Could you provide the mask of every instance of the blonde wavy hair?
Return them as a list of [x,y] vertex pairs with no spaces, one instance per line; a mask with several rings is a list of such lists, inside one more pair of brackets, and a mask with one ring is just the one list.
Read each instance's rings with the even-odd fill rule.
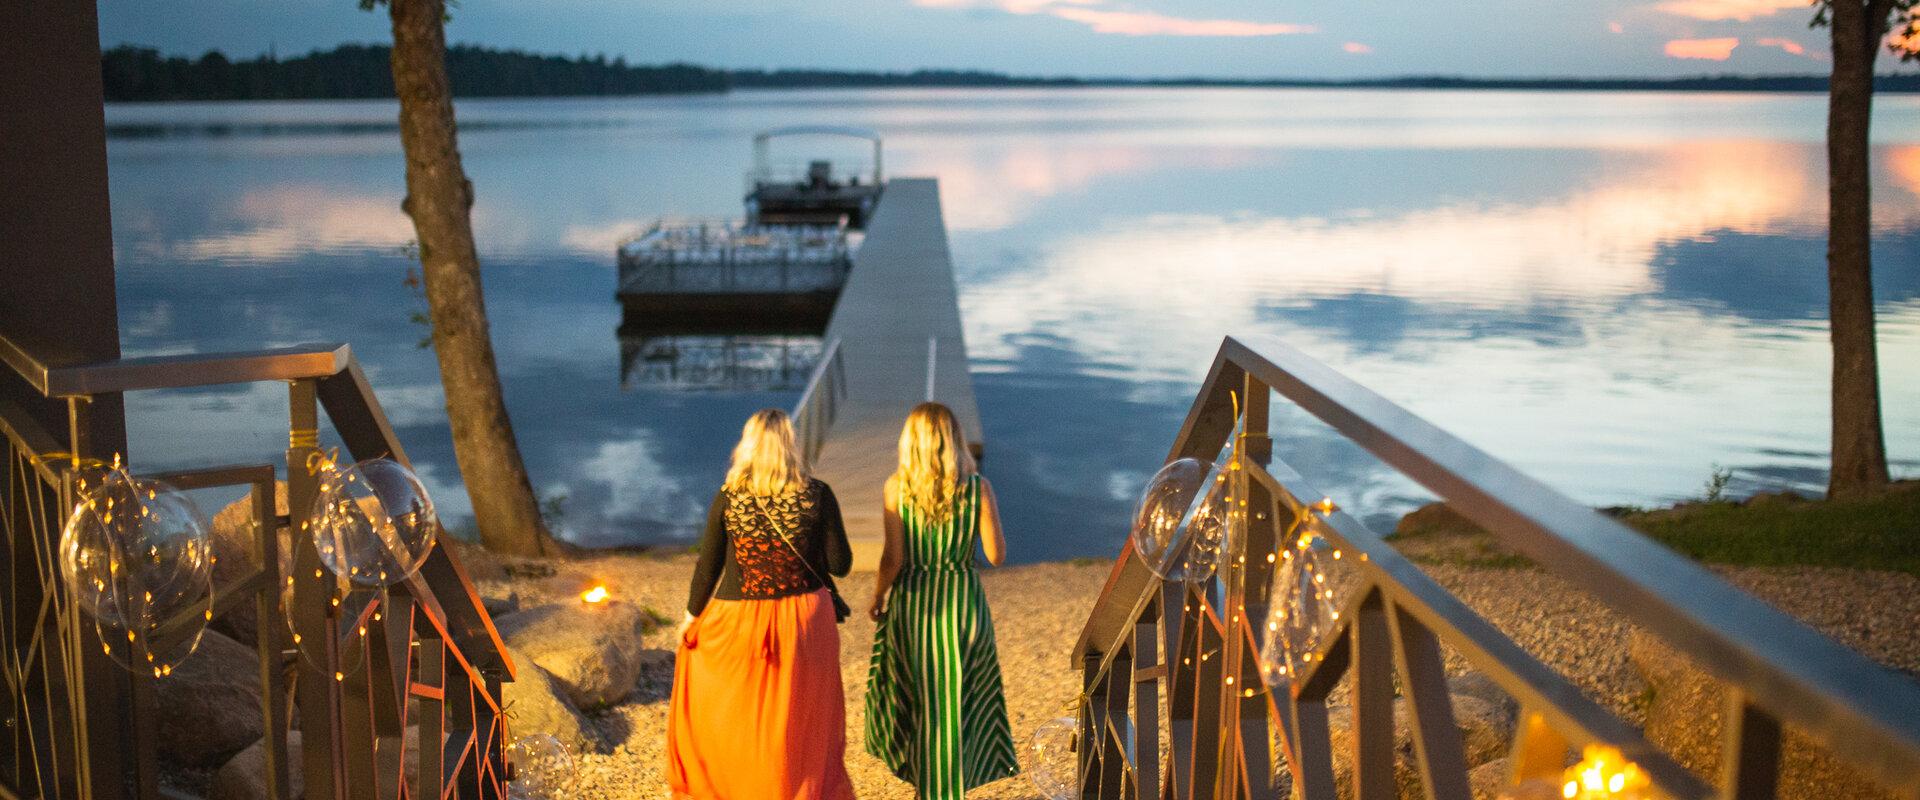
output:
[[805,463],[797,446],[791,421],[785,412],[771,408],[755,412],[744,424],[740,440],[733,451],[731,461],[723,485],[727,491],[765,497],[775,496],[804,488],[809,478]]
[[928,402],[916,406],[907,417],[898,442],[899,463],[895,476],[899,496],[932,522],[945,522],[953,512],[955,499],[963,482],[977,471],[963,432],[950,409],[940,403]]

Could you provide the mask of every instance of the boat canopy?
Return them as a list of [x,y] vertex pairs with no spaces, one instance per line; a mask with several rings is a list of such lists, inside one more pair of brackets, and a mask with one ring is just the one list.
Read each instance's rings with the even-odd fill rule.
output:
[[846,126],[818,125],[798,125],[771,129],[757,133],[754,137],[754,176],[763,179],[772,174],[770,144],[772,139],[793,136],[835,136],[864,139],[873,142],[873,181],[876,185],[883,180],[882,159],[882,140],[879,134],[872,130]]

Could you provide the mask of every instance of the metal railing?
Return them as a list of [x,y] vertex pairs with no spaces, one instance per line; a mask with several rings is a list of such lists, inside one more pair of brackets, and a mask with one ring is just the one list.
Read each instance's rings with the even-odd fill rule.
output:
[[788,391],[805,388],[802,381],[810,378],[825,349],[818,335],[693,334],[633,335],[621,334],[619,340],[621,352],[621,389],[630,390],[640,386],[681,390]]
[[618,292],[622,294],[794,294],[838,291],[844,285],[852,264],[852,246],[845,226],[799,225],[737,227],[729,222],[691,222],[659,223],[617,247]]
[[[71,414],[82,414],[92,396],[143,390],[264,381],[289,383],[288,516],[274,515],[274,467],[264,464],[153,475],[186,490],[239,484],[250,487],[259,567],[215,589],[214,618],[246,601],[257,604],[268,797],[289,799],[289,774],[299,769],[307,799],[384,800],[405,796],[409,784],[430,797],[504,798],[506,773],[500,687],[515,671],[474,587],[451,549],[434,547],[417,573],[350,620],[338,618],[312,537],[292,536],[292,573],[283,575],[278,545],[281,530],[302,531],[319,481],[310,467],[319,452],[319,409],[323,407],[353,460],[385,456],[406,463],[406,457],[350,350],[342,344],[245,353],[129,359],[76,367],[47,368],[1,337],[0,358],[42,395],[69,398]],[[0,404],[8,477],[3,509],[10,558],[31,553],[34,569],[0,570],[10,623],[0,631],[0,657],[5,657],[7,719],[24,721],[32,730],[10,736],[10,752],[0,753],[0,796],[87,798],[92,794],[68,775],[90,732],[75,711],[90,699],[72,664],[81,648],[97,648],[92,627],[66,599],[52,553],[73,500],[73,477],[52,453],[83,451],[78,440],[64,446],[17,409]],[[94,776],[92,780],[129,781],[134,797],[158,799],[153,678],[131,674],[131,703],[120,713],[132,721],[133,776]],[[366,625],[365,669],[352,668],[330,647],[319,664],[285,647],[286,609],[281,606],[283,583],[292,585],[292,634],[298,639],[328,642],[343,625]],[[293,674],[302,746],[299,754],[288,752],[285,675]],[[418,724],[418,770],[407,780],[407,728]]]
[[791,415],[799,445],[806,463],[816,467],[819,458],[838,412],[839,402],[846,394],[846,374],[840,340],[834,337],[825,347]]
[[[1079,756],[1081,797],[1278,798],[1284,787],[1306,800],[1337,797],[1329,721],[1329,696],[1344,677],[1350,693],[1353,797],[1395,798],[1395,678],[1407,704],[1418,777],[1428,798],[1469,798],[1468,770],[1443,668],[1443,644],[1515,698],[1520,709],[1508,783],[1540,778],[1557,788],[1571,749],[1609,745],[1638,765],[1661,797],[1776,797],[1783,729],[1788,726],[1901,797],[1920,797],[1920,687],[1735,588],[1704,568],[1524,475],[1284,344],[1264,343],[1258,351],[1230,337],[1223,344],[1168,458],[1212,459],[1236,440],[1228,474],[1245,506],[1245,534],[1207,582],[1157,580],[1130,542],[1123,548],[1073,653],[1084,676]],[[1578,687],[1521,648],[1359,521],[1334,507],[1271,454],[1268,402],[1276,392],[1431,491],[1547,571],[1568,580],[1677,650],[1730,689],[1717,789],[1650,744],[1637,729],[1586,697]],[[1341,554],[1352,583],[1328,632],[1317,639],[1288,679],[1268,690],[1258,665],[1270,582],[1283,577],[1297,537],[1312,535]],[[1170,741],[1168,764],[1160,764],[1161,739]]]

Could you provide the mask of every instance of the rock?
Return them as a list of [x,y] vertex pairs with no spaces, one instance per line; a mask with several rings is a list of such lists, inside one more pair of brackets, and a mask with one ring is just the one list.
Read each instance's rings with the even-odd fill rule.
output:
[[1474,767],[1469,773],[1469,783],[1473,800],[1496,800],[1507,787],[1510,769],[1510,759],[1502,757]]
[[[1472,768],[1504,757],[1510,747],[1512,731],[1512,717],[1495,704],[1474,696],[1453,694],[1452,702],[1456,723],[1462,731],[1462,742],[1468,766]],[[1419,798],[1424,796],[1420,785],[1407,702],[1403,697],[1394,700],[1394,747],[1396,754],[1395,776],[1400,798]],[[1350,705],[1329,708],[1329,726],[1336,782],[1343,795],[1351,793],[1352,771],[1352,711]]]
[[[232,758],[216,772],[207,800],[264,800],[268,797],[266,773],[265,740],[261,739]],[[301,732],[291,730],[287,736],[291,798],[303,797],[303,776],[299,764],[302,743]]]
[[[265,752],[265,740],[261,739],[229,760],[216,774],[208,795],[208,800],[264,800],[268,797]],[[420,797],[417,780],[420,752],[419,727],[409,725],[399,743],[390,738],[383,740],[379,756],[385,772],[395,768],[396,746],[403,748],[405,755],[403,778],[408,789],[407,796]],[[301,732],[289,731],[287,740],[289,763],[289,785],[292,798],[301,798],[304,793],[304,781],[300,763],[303,741]]]
[[155,682],[160,755],[171,762],[198,767],[215,767],[262,736],[264,730],[258,657],[252,649],[218,632],[205,631],[196,651],[166,678]]
[[1426,533],[1456,533],[1485,534],[1484,529],[1444,502],[1434,502],[1420,507],[1402,517],[1396,525],[1392,535],[1396,537],[1413,536]]
[[519,593],[497,584],[490,584],[478,588],[484,609],[490,617],[498,618],[521,611],[522,603]]
[[552,677],[578,709],[598,709],[618,702],[632,691],[642,670],[643,638],[647,625],[647,616],[637,604],[617,600],[596,604],[565,602],[532,608],[497,618],[496,625],[507,645],[529,659],[515,663],[537,665]]
[[[243,496],[218,512],[211,520],[210,532],[215,558],[213,577],[216,587],[241,579],[260,566],[255,556],[258,538],[254,528],[251,497]],[[212,627],[241,643],[250,646],[256,643],[257,610],[252,602],[239,603],[230,611],[215,619]],[[282,562],[281,574],[285,574],[292,550],[289,533],[280,531],[279,551]],[[277,480],[275,487],[276,514],[287,514],[287,484]]]
[[1447,676],[1447,680],[1450,693],[1475,698],[1486,702],[1499,712],[1504,718],[1502,723],[1510,729],[1517,717],[1518,703],[1491,678],[1478,671],[1468,671]]
[[516,665],[518,673],[515,681],[502,683],[502,702],[511,740],[533,733],[547,733],[553,735],[578,753],[596,749],[598,742],[586,720],[575,708],[547,673],[522,654],[509,649],[508,655]]
[[[1717,774],[1727,690],[1722,683],[1699,670],[1684,656],[1651,634],[1636,629],[1629,640],[1629,659],[1650,686],[1645,733],[1651,743],[1671,754],[1681,764],[1699,774]],[[1779,797],[1839,797],[1868,799],[1891,797],[1790,726],[1782,740]]]

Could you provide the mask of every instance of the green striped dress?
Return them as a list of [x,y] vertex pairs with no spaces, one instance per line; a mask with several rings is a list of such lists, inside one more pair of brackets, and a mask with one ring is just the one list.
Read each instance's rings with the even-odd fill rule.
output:
[[969,477],[948,521],[931,525],[903,497],[898,510],[906,528],[904,563],[891,591],[887,612],[876,629],[865,702],[867,750],[882,760],[896,775],[914,786],[923,800],[958,800],[969,788],[1018,774],[1019,767],[1007,720],[1001,674],[989,607],[971,559],[979,538],[980,477]]

